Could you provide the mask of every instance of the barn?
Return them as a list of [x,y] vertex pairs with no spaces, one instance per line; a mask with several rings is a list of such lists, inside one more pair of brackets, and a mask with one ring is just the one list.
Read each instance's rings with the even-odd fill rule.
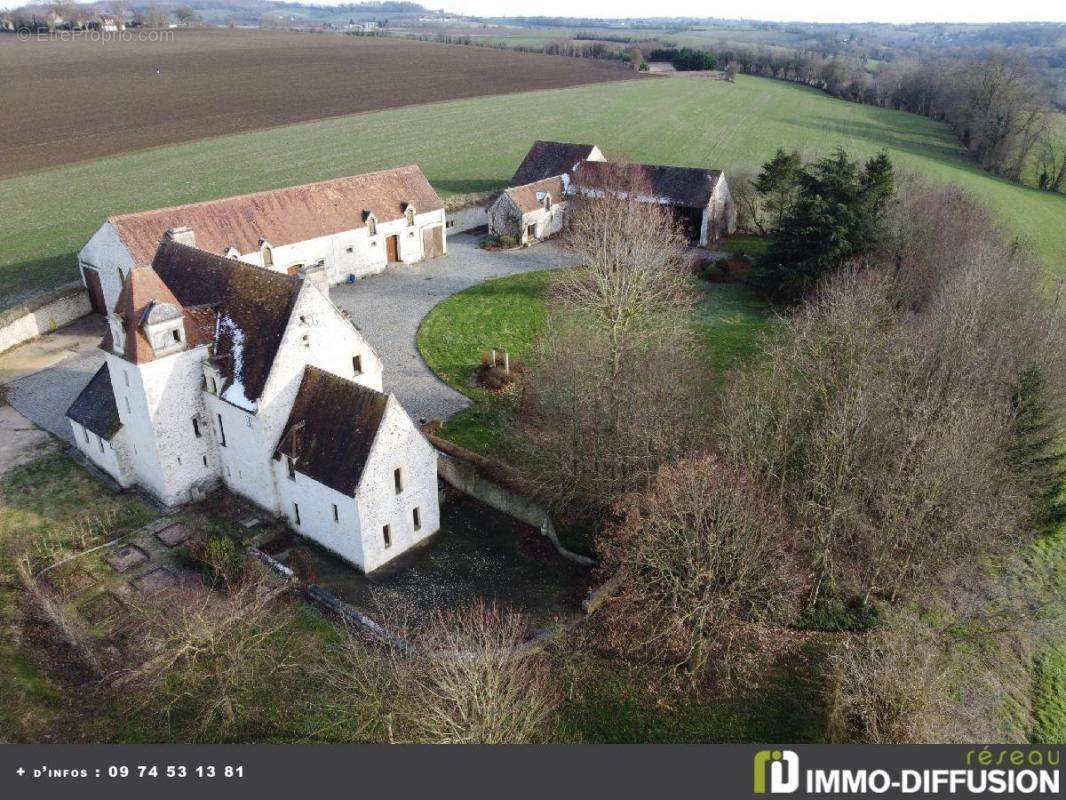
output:
[[603,162],[583,161],[572,171],[571,191],[591,197],[604,192],[635,195],[637,201],[660,204],[669,207],[692,244],[704,247],[716,240],[735,231],[736,223],[736,208],[723,171],[716,170],[623,162]]
[[126,275],[136,266],[151,263],[161,239],[166,237],[201,250],[291,275],[319,277],[328,285],[383,271],[391,263],[411,263],[446,254],[445,206],[418,166],[410,165],[383,171],[168,208],[112,216],[105,221],[78,254],[79,269],[96,311],[106,313],[114,307]]

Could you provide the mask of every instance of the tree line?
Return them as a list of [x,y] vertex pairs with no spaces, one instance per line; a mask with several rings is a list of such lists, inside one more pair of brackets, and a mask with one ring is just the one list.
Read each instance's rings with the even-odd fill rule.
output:
[[1022,181],[1030,164],[1036,164],[1036,182],[1041,190],[1062,191],[1066,186],[1066,143],[1055,135],[1049,110],[1049,99],[1043,83],[1027,60],[1002,52],[982,56],[884,62],[872,71],[863,60],[794,50],[736,47],[717,52],[720,63],[735,62],[744,73],[812,86],[841,99],[920,114],[946,123],[980,168],[1015,182]]

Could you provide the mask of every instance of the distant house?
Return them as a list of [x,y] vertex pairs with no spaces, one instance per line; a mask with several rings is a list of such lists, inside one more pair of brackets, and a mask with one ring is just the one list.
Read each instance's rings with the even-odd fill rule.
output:
[[510,185],[488,209],[490,234],[508,236],[523,244],[549,237],[563,228],[568,207],[575,196],[593,197],[608,192],[668,207],[692,243],[702,247],[734,231],[736,226],[736,209],[725,175],[719,170],[606,161],[598,147],[591,145],[536,141],[513,177]]
[[98,313],[109,313],[117,300],[125,277],[135,266],[150,263],[162,236],[170,230],[172,238],[205,251],[291,275],[315,273],[328,285],[383,271],[391,263],[413,263],[446,253],[445,206],[418,166],[412,165],[383,171],[187,205],[108,217],[78,254],[79,269]]
[[382,392],[382,363],[365,338],[312,281],[204,251],[164,236],[150,264],[138,265],[124,273],[120,293],[108,316],[109,329],[100,345],[106,361],[67,411],[74,440],[85,456],[124,487],[138,486],[167,506],[193,501],[218,484],[287,520],[292,528],[369,572],[433,534],[439,527],[436,453],[397,401]]
[[120,18],[111,16],[101,16],[98,22],[97,27],[104,32],[115,32],[124,31],[126,28],[125,22]]

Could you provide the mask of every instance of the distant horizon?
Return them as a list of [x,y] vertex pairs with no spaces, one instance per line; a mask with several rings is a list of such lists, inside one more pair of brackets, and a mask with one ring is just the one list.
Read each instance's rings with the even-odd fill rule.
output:
[[[1066,4],[1037,0],[1018,0],[1007,7],[999,3],[975,3],[962,0],[942,0],[932,3],[915,0],[899,0],[885,4],[884,12],[876,13],[868,6],[837,0],[818,0],[807,7],[809,16],[802,18],[793,17],[792,5],[776,0],[752,0],[745,5],[746,14],[733,17],[706,14],[706,5],[696,0],[666,0],[659,4],[660,13],[648,14],[646,4],[625,0],[585,0],[580,4],[584,10],[576,11],[572,0],[544,0],[535,14],[528,14],[528,5],[506,0],[447,0],[440,4],[432,1],[420,4],[431,10],[459,15],[490,18],[551,17],[576,20],[593,18],[608,21],[642,19],[718,19],[756,23],[765,22],[780,24],[889,24],[894,25],[955,24],[1066,23]],[[301,5],[327,7],[343,5],[352,0],[297,0]],[[32,3],[15,0],[0,0],[0,10],[9,10]],[[180,0],[158,3],[165,6],[180,5]],[[76,0],[87,5],[96,0]]]

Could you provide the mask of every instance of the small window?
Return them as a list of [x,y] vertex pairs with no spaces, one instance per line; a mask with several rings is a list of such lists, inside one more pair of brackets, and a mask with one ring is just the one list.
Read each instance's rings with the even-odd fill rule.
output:
[[191,421],[195,437],[200,439],[202,435],[200,428],[198,418],[194,416]]
[[208,459],[207,455],[203,455],[202,458],[203,465],[206,467],[208,466]]
[[290,480],[295,481],[296,479],[296,473],[295,466],[294,462],[290,456],[286,456],[286,461],[288,477]]
[[125,371],[123,373],[124,382],[126,387],[129,387],[130,383],[129,378],[129,373]]
[[405,210],[405,215],[406,225],[410,226],[414,225],[414,221],[415,213],[413,208],[409,207]]
[[454,228],[455,224],[455,220],[447,220],[446,223],[445,227],[451,229],[449,228]]
[[176,328],[172,330],[172,337],[175,342],[181,342],[181,338],[180,334],[179,329]]
[[264,245],[262,248],[262,262],[265,267],[272,267],[273,263],[272,250],[270,246]]
[[351,255],[354,251],[354,247],[352,246],[347,246],[345,252]]
[[[375,236],[377,233],[377,222],[375,217],[369,216],[367,219],[367,224],[368,236]],[[351,252],[351,249],[348,251]]]
[[415,507],[412,512],[413,523],[413,527],[415,531],[420,530],[421,526],[420,513],[420,509],[417,507]]
[[294,502],[293,506],[294,510],[294,520],[297,525],[301,524],[301,520],[299,508],[298,504]]
[[211,393],[217,395],[218,392],[216,379],[212,377],[210,380],[211,389]]
[[299,319],[301,324],[306,324],[306,316],[302,315],[300,315]]
[[361,359],[361,355],[355,355],[352,359],[352,363],[354,375],[357,376],[361,375],[363,371],[362,366]]
[[131,408],[130,402],[129,401],[128,396],[124,397],[125,405],[127,409],[127,413],[130,414],[132,413]]
[[394,471],[394,477],[395,493],[399,494],[403,491],[402,474],[401,468],[396,468]]
[[339,512],[337,504],[332,504],[333,519],[335,523],[339,522]]
[[226,439],[223,422],[221,414],[217,414],[217,416],[219,431],[220,443],[222,447],[227,447]]
[[391,545],[391,530],[389,525],[384,525],[382,530],[384,546],[387,550]]
[[543,205],[546,210],[550,210],[552,207],[552,202],[550,194],[545,194]]

